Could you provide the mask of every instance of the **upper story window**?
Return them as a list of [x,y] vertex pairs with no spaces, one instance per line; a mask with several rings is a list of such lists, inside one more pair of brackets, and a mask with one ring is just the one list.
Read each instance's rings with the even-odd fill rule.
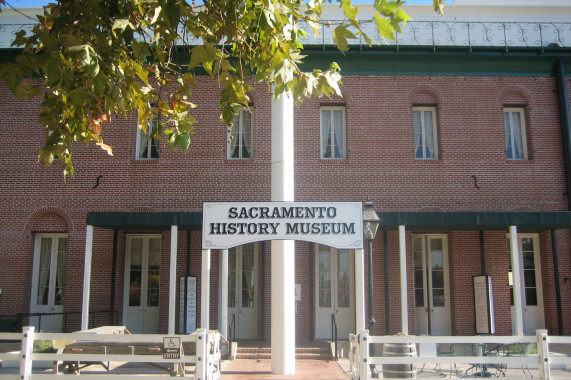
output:
[[523,160],[528,159],[527,139],[525,123],[525,115],[523,107],[516,107],[512,108],[504,108],[504,119],[506,146],[507,158],[511,160]]
[[153,137],[152,136],[152,132],[157,128],[159,121],[157,117],[149,119],[146,131],[141,130],[143,129],[138,128],[137,137],[137,146],[136,159],[141,160],[159,159],[159,140]]
[[415,159],[438,159],[438,146],[436,122],[436,107],[413,107],[414,136],[415,152]]
[[252,122],[252,115],[250,111],[243,109],[233,118],[233,126],[229,135],[227,147],[227,159],[247,159],[252,158],[253,154]]
[[321,159],[342,159],[346,158],[346,115],[344,107],[321,107]]

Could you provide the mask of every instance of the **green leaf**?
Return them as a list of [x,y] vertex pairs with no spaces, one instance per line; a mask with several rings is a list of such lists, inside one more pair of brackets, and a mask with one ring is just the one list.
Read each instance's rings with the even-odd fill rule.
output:
[[395,40],[394,29],[391,24],[389,20],[386,19],[379,15],[379,13],[376,13],[374,19],[375,17],[376,24],[380,35],[383,37],[393,40]]
[[337,45],[338,49],[341,51],[348,51],[349,49],[348,45],[347,38],[356,39],[356,37],[351,31],[347,29],[347,24],[341,24],[334,29],[333,37],[334,41]]

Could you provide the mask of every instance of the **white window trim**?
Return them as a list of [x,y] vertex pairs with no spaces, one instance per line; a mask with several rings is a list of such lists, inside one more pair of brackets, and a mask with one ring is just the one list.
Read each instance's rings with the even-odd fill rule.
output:
[[[157,139],[157,145],[158,157],[140,157],[140,142],[141,136],[143,131],[136,125],[136,141],[135,156],[135,160],[142,161],[147,161],[158,160],[160,157],[160,145]],[[148,136],[151,131],[159,121],[159,117],[154,117],[150,119],[149,118],[145,135]],[[147,141],[148,155],[150,155],[151,149],[150,139],[147,136]]]
[[[425,112],[430,111],[432,115],[432,119],[433,127],[432,131],[434,144],[434,157],[425,157],[425,149],[423,149],[423,157],[416,157],[416,149],[417,151],[416,141],[414,141],[414,158],[417,160],[439,160],[439,149],[438,132],[438,127],[436,119],[436,107],[431,107],[422,106],[418,107],[412,107],[413,115],[415,111],[421,112],[421,116]],[[424,120],[422,116],[421,119],[422,141],[421,143],[423,147],[426,146],[426,136]],[[414,136],[414,118],[413,120],[413,138]]]
[[[346,112],[346,106],[321,106],[320,109],[320,133],[319,137],[320,143],[320,158],[324,160],[342,160],[347,158],[347,146],[346,137],[347,133]],[[343,131],[342,138],[343,136],[342,147],[342,153],[341,157],[324,157],[325,148],[326,148],[323,144],[323,125],[322,112],[325,111],[331,111],[329,112],[338,111],[342,111],[342,127]],[[333,127],[330,132],[333,133]]]
[[[229,160],[249,160],[253,159],[254,153],[254,117],[253,106],[248,109],[244,108],[240,109],[238,116],[239,125],[233,125],[232,129],[238,128],[237,135],[240,140],[243,138],[242,124],[243,122],[243,112],[247,112],[250,113],[250,157],[243,157],[243,151],[240,147],[240,152],[239,157],[231,157],[232,145],[230,137],[232,132],[228,132],[227,137],[227,141],[226,158]],[[237,143],[241,148],[241,140]]]
[[[515,146],[513,139],[514,139],[512,115],[514,113],[520,113],[520,128],[519,133],[521,138],[522,148],[522,153],[521,157],[515,158],[512,150],[512,158],[506,158],[509,160],[526,160],[530,157],[528,156],[527,133],[527,128],[525,115],[525,111],[524,107],[503,107],[503,114],[508,113],[509,115],[511,135],[511,145],[513,150]],[[507,145],[506,147],[506,157],[508,156]],[[504,132],[505,130],[505,121],[504,122]],[[503,119],[505,120],[505,114]]]

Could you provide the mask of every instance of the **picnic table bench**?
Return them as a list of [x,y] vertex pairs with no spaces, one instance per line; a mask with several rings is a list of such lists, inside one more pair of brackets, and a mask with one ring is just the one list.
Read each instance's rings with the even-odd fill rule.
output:
[[[69,341],[54,341],[54,348],[58,348],[58,353],[69,354],[83,354],[120,355],[160,355],[162,352],[162,344],[156,342],[152,343],[142,342],[121,342],[99,341],[95,340]],[[110,362],[95,361],[67,360],[62,362],[63,366],[63,372],[67,374],[79,374],[81,369],[85,368],[92,365],[101,365],[105,370],[110,371]],[[79,331],[78,333],[93,334],[131,334],[124,326],[103,326],[97,328]],[[153,362],[145,362],[145,364],[164,370],[174,375],[178,372],[179,376],[184,376],[184,366],[180,363],[174,366],[167,367]],[[188,355],[192,355],[196,353],[196,346],[194,342],[183,342],[181,350]],[[53,367],[54,373],[59,373],[59,363],[55,362]]]

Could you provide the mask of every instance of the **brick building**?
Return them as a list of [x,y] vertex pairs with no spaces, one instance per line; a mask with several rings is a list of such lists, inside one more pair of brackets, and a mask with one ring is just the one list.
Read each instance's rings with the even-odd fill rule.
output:
[[[343,98],[310,99],[294,110],[296,202],[361,202],[371,198],[382,224],[373,244],[373,299],[376,334],[393,334],[407,327],[410,334],[471,335],[477,333],[474,276],[488,275],[491,282],[494,333],[501,335],[515,334],[513,302],[518,303],[526,335],[544,327],[552,334],[571,335],[571,310],[570,171],[568,75],[571,58],[571,6],[552,0],[539,7],[526,3],[516,8],[501,1],[477,6],[459,0],[443,19],[433,15],[427,6],[408,6],[413,18],[397,42],[372,48],[356,45],[344,56],[329,44],[326,30],[322,41],[307,41],[308,66],[316,67],[335,60],[343,67]],[[189,332],[183,321],[183,277],[196,278],[196,311],[190,315],[200,316],[202,203],[207,202],[269,202],[271,98],[266,85],[254,85],[251,110],[240,112],[235,145],[228,144],[227,130],[219,121],[217,87],[209,77],[200,77],[195,94],[197,128],[189,153],[171,152],[163,142],[150,139],[136,129],[136,115],[114,118],[104,131],[106,143],[114,147],[113,158],[96,147],[75,146],[76,175],[65,182],[58,164],[46,169],[36,160],[45,135],[38,121],[38,100],[18,101],[0,81],[0,133],[5,144],[0,166],[3,216],[0,222],[0,315],[17,317],[46,331],[74,331],[81,327],[87,226],[93,226],[90,298],[91,324],[122,324],[134,332],[166,332],[169,325],[169,302],[171,226],[176,224],[176,332]],[[300,292],[296,307],[296,340],[331,339],[331,314],[335,314],[342,338],[356,329],[354,252],[301,241],[295,242],[295,282]],[[271,244],[263,242],[234,247],[228,251],[228,316],[231,332],[221,318],[221,252],[213,252],[210,276],[210,328],[223,330],[239,339],[270,339]],[[12,59],[6,39],[18,24],[18,15],[5,8],[0,15],[0,59]],[[510,259],[510,241],[517,242],[516,259]],[[407,305],[400,301],[403,288]]]

